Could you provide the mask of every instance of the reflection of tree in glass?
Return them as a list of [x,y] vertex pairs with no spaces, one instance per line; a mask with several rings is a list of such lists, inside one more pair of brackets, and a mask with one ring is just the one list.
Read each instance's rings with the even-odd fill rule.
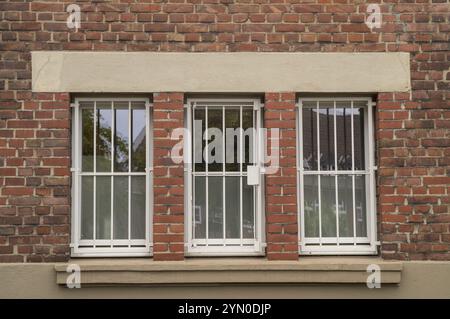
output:
[[145,128],[144,126],[136,137],[133,137],[132,156],[131,155],[132,161],[132,171],[144,171],[146,166],[146,146],[145,148],[146,141]]
[[[108,120],[104,118],[99,110],[97,110],[97,120],[96,131],[97,129],[96,144],[97,168],[101,168],[103,170],[110,170],[112,149],[111,148],[112,135],[111,124]],[[93,156],[94,142],[94,130],[93,126],[94,120],[94,112],[93,111],[83,112],[83,126],[82,147],[83,157],[89,156]],[[114,139],[116,158],[119,160],[115,163],[116,171],[127,171],[128,157],[128,140],[117,134]],[[88,171],[92,171],[93,162],[85,160],[83,164],[83,170]]]

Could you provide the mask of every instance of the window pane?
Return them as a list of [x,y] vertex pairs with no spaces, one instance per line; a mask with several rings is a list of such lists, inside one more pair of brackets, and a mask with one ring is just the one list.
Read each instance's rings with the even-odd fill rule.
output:
[[96,148],[96,169],[100,172],[104,172],[111,171],[111,158],[112,134],[111,130],[112,124],[112,119],[111,102],[97,102],[97,120],[96,127],[97,125]]
[[144,172],[146,165],[146,114],[145,109],[132,109],[132,141],[133,139],[132,147],[131,162],[132,160],[131,171],[136,172]]
[[93,239],[93,208],[94,202],[93,193],[94,195],[93,188],[93,176],[83,176],[81,183],[81,225],[81,239]]
[[338,170],[352,170],[352,151],[351,140],[352,136],[351,125],[351,105],[350,101],[337,101],[336,104],[336,112],[337,140],[339,141],[337,146],[338,164]]
[[320,147],[320,164],[321,170],[334,170],[335,163],[334,156],[335,151],[334,150],[334,103],[327,101],[325,102],[320,102],[319,107]]
[[366,215],[367,217],[366,206],[366,177],[361,175],[359,176],[355,176],[355,196],[356,218],[356,233],[357,237],[363,237],[367,236],[367,220]]
[[131,176],[131,218],[131,239],[145,239],[146,223],[146,192],[147,194],[145,176]]
[[225,112],[226,141],[226,171],[240,171],[240,156],[239,152],[240,148],[240,135],[241,133],[239,129],[240,127],[240,109],[226,109]]
[[114,184],[114,213],[113,215],[114,239],[128,239],[128,176],[113,176]]
[[[81,108],[82,126],[82,171],[87,172],[93,172],[94,154],[94,108]],[[88,103],[91,104],[93,107],[93,103]]]
[[254,238],[254,186],[247,185],[246,179],[244,177],[242,181],[243,185],[243,238]]
[[335,176],[320,176],[321,188],[321,213],[322,233],[322,237],[336,237],[336,213],[335,190]]
[[194,141],[194,147],[193,160],[195,164],[195,171],[205,171],[205,160],[204,156],[203,151],[205,147],[204,133],[206,128],[205,113],[205,109],[195,109],[194,112],[194,137],[193,135]]
[[304,221],[305,229],[305,237],[319,237],[319,210],[318,187],[318,176],[306,175],[304,177],[304,211],[305,223]]
[[129,120],[128,103],[126,102],[116,102],[114,107],[122,107],[115,109],[115,137],[114,143],[115,153],[114,170],[118,172],[128,172],[129,142],[128,124]]
[[222,109],[218,109],[208,108],[208,164],[208,171],[222,171],[223,153],[223,137],[222,133],[223,119]]
[[365,159],[364,138],[365,134],[364,133],[364,106],[368,103],[364,102],[359,102],[357,100],[354,104],[354,157],[355,170],[364,170],[365,168],[364,157]]
[[111,224],[110,220],[111,216],[111,177],[107,176],[97,176],[96,179],[96,239],[111,239]]
[[247,166],[253,164],[253,137],[254,133],[253,115],[254,113],[252,109],[244,108],[242,113],[243,115],[243,124],[242,122],[243,134],[244,134],[243,139],[244,156],[243,161],[243,171],[247,171]]
[[206,195],[205,197],[206,191],[206,181],[205,177],[194,177],[195,183],[195,188],[194,190],[195,194],[194,199],[195,197],[194,212],[194,238],[206,238]]
[[226,238],[240,238],[240,177],[234,177],[227,176],[226,179]]
[[209,222],[208,226],[209,234],[209,238],[223,238],[223,177],[208,177],[208,189],[209,187],[208,196],[208,216]]
[[353,202],[352,195],[353,197],[352,186],[352,176],[338,176],[338,194],[339,216],[339,237],[353,237]]
[[302,109],[302,123],[303,129],[301,133],[303,141],[303,166],[305,170],[317,170],[317,112],[313,108],[309,108],[305,106]]

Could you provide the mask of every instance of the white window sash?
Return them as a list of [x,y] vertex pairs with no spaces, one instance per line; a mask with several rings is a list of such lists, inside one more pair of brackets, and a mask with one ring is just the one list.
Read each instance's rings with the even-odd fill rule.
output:
[[[72,136],[72,178],[73,182],[72,193],[72,207],[71,256],[76,257],[119,257],[152,256],[152,231],[151,227],[153,198],[152,184],[153,180],[153,170],[151,165],[153,156],[152,147],[152,133],[151,106],[149,98],[123,97],[85,97],[76,99],[73,104]],[[82,172],[81,168],[82,146],[82,126],[80,102],[94,102],[94,124],[97,116],[95,110],[98,102],[111,102],[111,110],[114,110],[114,102],[128,102],[128,110],[133,109],[130,102],[144,102],[146,117],[146,165],[145,172],[131,172],[131,142],[129,148],[129,172],[114,172],[114,138],[112,138],[112,147],[111,172]],[[96,226],[93,226],[93,240],[81,240],[81,176],[105,176],[109,177],[118,176],[128,177],[128,233],[129,239],[96,239]],[[145,176],[146,183],[145,214],[145,239],[131,239],[131,176]],[[111,236],[113,236],[114,215],[113,210],[113,191],[114,183],[111,181]],[[131,112],[129,112],[128,121],[128,135],[131,140]],[[94,125],[94,152],[96,145],[96,125]],[[93,219],[95,220],[95,195],[94,197]],[[96,157],[94,153],[94,169],[96,165]],[[114,133],[114,120],[111,129]],[[96,179],[94,177],[94,195]]]
[[[196,172],[192,158],[192,153],[194,149],[194,145],[187,139],[185,139],[185,149],[189,151],[185,153],[185,183],[186,187],[185,191],[186,195],[185,205],[187,213],[185,219],[185,230],[187,234],[185,244],[185,254],[189,256],[240,256],[263,255],[265,246],[264,225],[264,217],[263,187],[264,181],[261,174],[261,181],[259,185],[254,187],[254,238],[250,239],[243,238],[242,228],[242,182],[240,184],[240,204],[241,208],[240,225],[240,238],[225,238],[225,233],[226,217],[224,212],[223,221],[223,238],[215,239],[208,238],[208,216],[206,216],[206,238],[194,238],[193,211],[193,207],[195,196],[193,188],[194,177],[201,176],[240,176],[244,183],[246,179],[247,173],[242,171],[242,164],[239,171],[235,172],[231,172],[225,171],[225,160],[222,171],[209,172],[207,163],[204,172]],[[191,137],[195,135],[193,124],[193,112],[196,107],[206,107],[205,115],[207,118],[207,110],[216,109],[221,109],[223,112],[228,109],[240,109],[241,126],[242,128],[242,110],[244,105],[252,109],[254,113],[254,125],[256,132],[253,137],[253,164],[262,167],[261,162],[263,153],[262,144],[261,124],[262,122],[260,109],[262,105],[258,99],[214,99],[201,98],[197,99],[188,99],[186,105],[185,120],[187,130],[191,133]],[[243,157],[243,140],[241,135],[241,149],[239,154]],[[206,192],[205,201],[208,206],[208,192]],[[221,126],[225,127],[225,118],[223,117]],[[223,196],[225,193],[225,183],[223,183]],[[225,158],[225,151],[223,155]]]
[[[352,254],[369,255],[377,253],[376,210],[375,202],[376,198],[374,157],[373,108],[371,97],[343,97],[339,98],[299,98],[297,112],[297,146],[298,150],[297,165],[298,192],[299,230],[299,254],[331,255],[342,254]],[[333,102],[335,109],[337,101],[350,101],[353,109],[354,101],[362,101],[366,103],[364,111],[364,156],[365,170],[354,170],[354,141],[353,112],[351,118],[352,170],[338,170],[336,150],[337,144],[336,112],[334,112],[334,148],[335,157],[334,170],[322,171],[320,165],[320,133],[319,116],[317,120],[317,170],[304,170],[303,165],[303,129],[302,112],[303,102],[315,102],[318,108],[319,102]],[[321,189],[320,184],[321,176],[352,176],[353,224],[353,237],[339,237],[339,214],[336,212],[336,237],[322,237],[321,205]],[[318,176],[319,225],[319,237],[306,237],[305,230],[304,197],[304,176]],[[355,178],[359,175],[366,176],[365,181],[366,218],[367,236],[363,237],[356,236]],[[337,178],[335,178],[335,193],[336,206],[338,206],[338,191]]]

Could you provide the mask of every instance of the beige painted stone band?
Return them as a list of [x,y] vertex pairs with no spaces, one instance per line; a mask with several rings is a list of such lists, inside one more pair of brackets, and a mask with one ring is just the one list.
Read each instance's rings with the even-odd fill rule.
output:
[[[282,283],[288,284],[301,283],[366,283],[368,275],[367,267],[372,264],[378,265],[382,274],[380,278],[382,284],[399,284],[401,280],[402,262],[386,261],[379,258],[313,258],[296,261],[268,261],[264,258],[241,258],[215,259],[211,258],[187,260],[180,262],[156,262],[151,259],[125,259],[71,260],[69,264],[79,264],[81,271],[81,280],[84,285],[104,285],[163,284],[259,284]],[[56,283],[66,285],[68,275],[67,270],[68,264],[57,264],[55,268],[57,274]]]
[[[171,262],[153,262],[151,258],[103,260],[71,259],[70,263],[79,264],[82,270],[81,277],[81,289],[68,289],[64,284],[66,273],[65,263],[0,263],[0,298],[188,298],[252,298],[256,299],[273,298],[437,298],[450,298],[450,269],[448,261],[405,261],[397,262],[385,261],[375,258],[355,258],[303,257],[297,262],[275,262],[243,260],[196,260],[187,259],[179,265]],[[364,267],[373,262],[380,263],[382,284],[380,289],[368,289],[365,282],[368,275]],[[399,284],[383,282],[397,281],[400,275],[401,279]],[[248,270],[244,265],[249,265]],[[171,279],[169,273],[173,275]]]
[[212,93],[241,92],[249,93],[262,92],[302,92],[323,93],[330,92],[343,93],[400,92],[410,90],[410,62],[408,53],[260,53],[252,52],[230,53],[172,53],[150,52],[97,52],[33,51],[32,56],[32,91],[37,92],[107,92],[111,93],[164,92],[208,92]]

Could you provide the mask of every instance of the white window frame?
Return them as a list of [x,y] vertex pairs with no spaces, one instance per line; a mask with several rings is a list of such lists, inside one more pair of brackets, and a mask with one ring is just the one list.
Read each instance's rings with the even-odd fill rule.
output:
[[[370,97],[343,97],[333,98],[317,97],[303,98],[299,97],[297,107],[297,141],[298,153],[297,159],[298,195],[299,199],[298,203],[299,219],[299,254],[324,255],[372,255],[377,254],[379,243],[377,240],[376,211],[376,197],[375,174],[376,168],[375,164],[374,149],[375,143],[374,136],[373,107],[375,104]],[[352,142],[352,170],[337,170],[337,165],[335,165],[335,169],[330,171],[321,171],[319,161],[317,170],[304,170],[303,165],[303,145],[302,108],[303,102],[317,102],[317,108],[320,102],[334,102],[334,109],[338,101],[350,101],[352,109],[355,101],[362,101],[367,103],[364,113],[364,126],[365,170],[359,171],[354,170],[354,148],[353,111],[351,120]],[[366,181],[366,187],[367,237],[356,237],[356,228],[354,223],[353,230],[354,234],[353,238],[339,238],[339,232],[336,237],[321,237],[305,238],[304,195],[304,176],[308,174],[317,176],[328,175],[334,176],[338,174],[350,175],[357,174],[367,175],[370,177]],[[337,146],[336,126],[334,126],[334,139],[335,155]],[[355,179],[353,176],[353,201],[355,201]],[[353,205],[353,220],[355,220],[356,213],[355,205]],[[317,135],[319,141],[319,134],[320,126],[317,124]],[[339,217],[336,213],[337,228],[339,224]],[[319,216],[320,214],[320,191],[319,193]],[[321,234],[321,222],[319,222],[319,228]],[[318,160],[321,152],[317,151]],[[320,151],[320,144],[318,148]]]
[[[128,257],[151,256],[153,252],[152,235],[151,223],[153,218],[153,170],[151,165],[153,156],[152,145],[152,118],[151,109],[152,105],[148,98],[103,96],[105,97],[81,97],[75,98],[72,107],[72,177],[72,190],[71,247],[71,256],[76,257]],[[144,102],[146,115],[146,165],[145,172],[133,172],[119,173],[111,172],[97,173],[92,172],[86,173],[92,176],[102,176],[100,175],[113,176],[119,175],[126,176],[146,176],[146,221],[145,230],[146,238],[139,240],[128,239],[114,240],[81,240],[81,177],[86,174],[81,171],[82,127],[80,102],[94,102],[94,122],[97,116],[95,110],[97,102],[129,102],[129,111],[131,107],[131,102]],[[112,158],[114,158],[114,146],[112,149]],[[113,227],[113,218],[111,218],[111,227]],[[94,159],[95,157],[95,142],[94,144]],[[129,123],[129,132],[131,132],[131,128]],[[115,103],[111,103],[112,109]],[[112,129],[114,131],[114,120]],[[131,115],[128,120],[131,121]]]
[[[259,99],[247,98],[192,98],[187,100],[185,107],[185,126],[191,137],[194,136],[193,127],[193,110],[199,103],[203,105],[214,104],[222,105],[222,109],[225,110],[227,103],[231,104],[236,103],[249,104],[253,104],[253,109],[256,113],[255,120],[256,134],[254,134],[254,165],[258,166],[260,174],[260,181],[259,185],[255,186],[255,220],[254,231],[255,239],[246,239],[242,238],[242,228],[241,230],[241,239],[193,239],[193,206],[194,202],[193,187],[193,166],[192,155],[193,147],[191,139],[185,138],[184,148],[185,180],[185,215],[185,251],[185,256],[261,256],[265,254],[265,232],[264,195],[264,166],[262,161],[264,154],[263,146],[264,148],[262,129],[262,109],[263,105]],[[238,176],[242,176],[243,180],[247,173],[240,171]],[[242,186],[241,188],[241,203],[242,201]],[[242,149],[242,139],[240,144]],[[241,148],[240,155],[243,154]]]

